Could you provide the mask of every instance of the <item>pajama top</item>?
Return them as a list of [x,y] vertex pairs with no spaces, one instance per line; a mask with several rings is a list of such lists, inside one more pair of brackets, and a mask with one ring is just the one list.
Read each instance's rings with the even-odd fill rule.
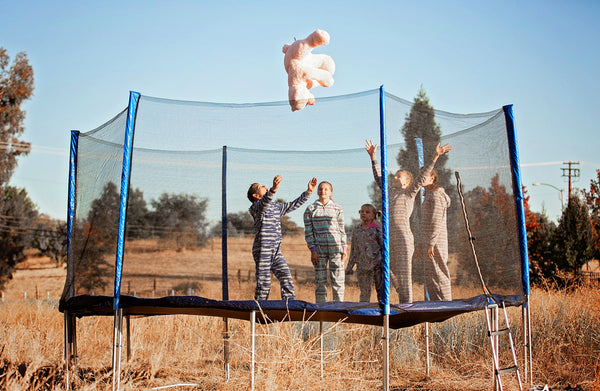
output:
[[298,198],[293,201],[285,203],[277,202],[272,201],[274,194],[268,191],[261,199],[253,203],[249,210],[250,213],[254,219],[254,231],[255,237],[252,249],[253,254],[259,253],[262,247],[275,245],[281,243],[282,239],[281,224],[281,217],[295,210],[308,200],[310,196],[307,191],[303,192]]
[[356,263],[357,269],[367,271],[374,270],[377,266],[381,267],[382,263],[382,229],[380,225],[373,221],[367,228],[363,228],[360,223],[354,228],[352,236],[350,254],[347,270],[351,270]]
[[342,208],[331,199],[325,206],[318,200],[308,206],[304,214],[305,237],[308,247],[311,251],[316,250],[319,255],[331,255],[345,252],[346,248],[346,236],[344,224],[344,217]]

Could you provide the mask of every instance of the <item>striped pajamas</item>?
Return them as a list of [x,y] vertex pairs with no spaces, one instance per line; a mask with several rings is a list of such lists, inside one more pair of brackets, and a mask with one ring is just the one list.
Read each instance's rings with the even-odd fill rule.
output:
[[327,302],[327,286],[328,270],[332,288],[333,301],[344,301],[345,271],[342,256],[346,249],[346,237],[344,223],[344,217],[342,208],[331,200],[325,206],[317,200],[307,208],[304,214],[305,239],[310,250],[318,253],[318,261],[315,267],[315,295],[317,303]]
[[[422,250],[425,274],[425,283],[429,296],[430,300],[441,300],[448,301],[452,300],[450,275],[448,267],[448,244],[447,221],[447,210],[450,205],[451,198],[445,193],[444,188],[439,187],[434,190],[427,190],[425,196],[422,211],[421,233],[419,242]],[[427,256],[427,249],[432,247],[434,248],[434,255],[432,259]]]
[[[390,261],[390,273],[391,281],[397,292],[400,303],[408,303],[412,302],[412,260],[414,252],[414,237],[410,225],[410,217],[413,211],[415,198],[423,184],[427,176],[433,168],[435,162],[431,162],[430,164],[422,168],[416,179],[405,189],[400,189],[392,187],[389,188],[389,215],[390,221],[389,225]],[[372,161],[372,169],[375,181],[381,189],[381,170],[379,165],[376,161]]]
[[305,191],[295,200],[287,203],[273,202],[273,194],[268,190],[261,199],[253,203],[249,210],[254,220],[254,229],[255,237],[252,252],[256,268],[256,279],[255,300],[268,300],[271,284],[271,271],[280,282],[282,299],[295,299],[293,280],[289,268],[281,251],[282,238],[281,227],[281,217],[295,210],[308,200],[309,194]]

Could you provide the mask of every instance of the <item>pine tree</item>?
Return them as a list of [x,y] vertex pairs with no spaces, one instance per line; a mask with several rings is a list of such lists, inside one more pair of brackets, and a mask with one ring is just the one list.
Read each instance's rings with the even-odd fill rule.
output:
[[571,196],[567,207],[560,218],[558,227],[556,231],[554,245],[554,259],[558,269],[572,275],[577,272],[586,262],[590,260],[594,253],[594,242],[593,229],[591,224],[587,206],[578,196]]
[[[409,171],[416,176],[419,171],[418,154],[415,139],[422,138],[424,160],[425,164],[431,161],[435,153],[436,146],[441,141],[441,130],[439,125],[435,121],[435,110],[430,104],[425,91],[422,86],[414,101],[414,102],[401,130],[404,140],[405,149],[401,149],[397,157],[397,161],[401,169]],[[436,168],[438,172],[438,184],[448,190],[451,188],[450,181],[451,174],[450,170],[444,169],[448,156],[442,154],[436,163]]]

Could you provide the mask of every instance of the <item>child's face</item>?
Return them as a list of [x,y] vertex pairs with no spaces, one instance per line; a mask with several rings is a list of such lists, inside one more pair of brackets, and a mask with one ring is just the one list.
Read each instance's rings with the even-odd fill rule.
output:
[[267,186],[260,184],[258,187],[257,191],[254,194],[255,199],[260,200],[266,193],[269,189]]
[[433,184],[435,179],[434,175],[430,174],[428,175],[426,175],[425,178],[423,185],[425,187]]
[[332,193],[332,190],[329,184],[323,183],[319,185],[318,190],[318,195],[320,199],[320,200],[324,200],[328,201],[331,197]]
[[393,178],[393,182],[392,185],[397,188],[404,189],[408,188],[411,182],[411,178],[405,172],[401,171],[398,171]]
[[359,215],[362,223],[369,224],[375,219],[375,215],[372,210],[371,208],[364,206],[359,210]]

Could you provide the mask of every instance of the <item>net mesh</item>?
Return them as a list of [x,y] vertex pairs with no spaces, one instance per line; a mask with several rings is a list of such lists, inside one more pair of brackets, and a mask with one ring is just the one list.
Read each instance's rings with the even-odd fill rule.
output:
[[[120,293],[144,297],[179,295],[196,295],[214,299],[223,299],[221,230],[222,200],[226,202],[228,229],[227,251],[228,279],[228,299],[253,299],[255,283],[255,267],[251,252],[253,235],[247,190],[251,183],[258,182],[270,186],[275,175],[284,177],[275,199],[291,201],[305,191],[312,176],[333,184],[333,200],[343,208],[348,241],[351,249],[353,227],[360,222],[358,212],[364,203],[378,204],[381,195],[374,183],[370,160],[364,148],[366,138],[379,143],[379,89],[349,95],[319,99],[315,105],[292,114],[286,101],[255,104],[224,104],[170,100],[140,96],[135,122],[121,285]],[[434,123],[442,144],[449,143],[455,148],[436,164],[443,185],[451,200],[447,221],[449,255],[448,262],[454,298],[468,298],[482,293],[460,205],[454,172],[460,172],[472,232],[484,280],[494,294],[523,295],[516,216],[504,114],[502,109],[485,113],[462,115],[432,109]],[[68,263],[72,271],[67,278],[63,299],[81,294],[112,295],[114,282],[121,179],[127,109],[108,122],[93,131],[80,134],[77,156],[76,206]],[[316,191],[307,203],[282,219],[283,251],[291,270],[298,299],[314,302],[314,271],[304,237],[303,212],[316,198]],[[387,93],[386,108],[388,170],[409,169],[416,175],[417,162],[399,158],[416,148],[411,141],[407,143],[402,132],[409,122],[416,123],[416,104]],[[413,300],[424,300],[423,261],[414,257],[412,261]],[[410,224],[416,241],[421,233],[420,196],[417,196]],[[358,301],[359,292],[356,275],[346,276],[346,301]],[[424,137],[425,160],[429,160],[437,140]],[[270,299],[279,299],[278,282],[273,279]],[[398,297],[392,292],[391,303],[398,303]],[[223,175],[224,171],[226,190],[223,197]],[[370,301],[378,301],[374,291]]]

